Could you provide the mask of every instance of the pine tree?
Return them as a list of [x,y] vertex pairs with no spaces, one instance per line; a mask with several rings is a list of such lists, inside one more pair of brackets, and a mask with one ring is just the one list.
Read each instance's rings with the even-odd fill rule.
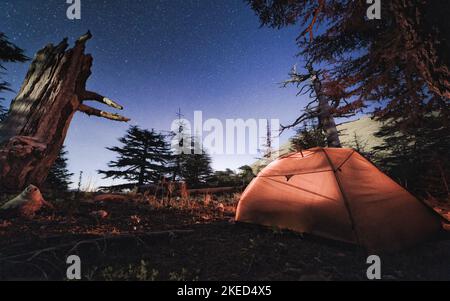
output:
[[111,170],[99,170],[98,172],[108,178],[125,180],[139,186],[151,183],[158,183],[162,177],[167,176],[168,170],[167,165],[171,158],[170,148],[165,136],[152,129],[151,131],[140,128],[136,126],[132,126],[128,130],[126,135],[118,140],[123,145],[121,146],[106,148],[118,154],[117,159],[109,162],[108,166]]
[[239,167],[237,172],[227,168],[226,170],[219,171],[215,171],[211,178],[209,182],[211,185],[209,186],[220,187],[244,187],[248,185],[252,181],[255,176],[251,167],[247,165]]
[[393,177],[413,191],[424,192],[448,193],[448,149],[450,82],[450,28],[447,23],[450,12],[450,2],[445,0],[397,0],[381,1],[381,20],[367,20],[366,13],[369,6],[365,1],[343,0],[247,0],[258,16],[262,24],[276,28],[294,25],[299,27],[298,45],[300,49],[299,56],[322,67],[323,74],[328,76],[324,84],[326,95],[334,99],[333,114],[352,112],[369,108],[376,117],[389,124],[378,134],[387,140],[378,150],[377,163]]
[[296,152],[309,149],[315,147],[327,147],[327,140],[325,135],[322,130],[323,129],[318,128],[317,123],[311,122],[309,123],[311,124],[305,123],[302,128],[297,129],[296,134],[290,141],[291,143],[291,150]]
[[210,183],[211,183],[216,187],[230,187],[237,186],[241,185],[241,180],[239,176],[232,170],[227,168],[226,170],[216,171],[214,173],[211,178]]
[[391,121],[381,128],[381,129],[376,135],[383,138],[384,142],[382,145],[375,147],[376,155],[374,159],[375,163],[401,184],[419,195],[426,195],[429,193],[437,197],[449,197],[449,189],[448,184],[450,172],[450,164],[448,158],[448,151],[450,147],[450,128],[439,118],[434,114],[430,114],[423,117],[421,123],[416,127],[401,127],[398,122]]
[[181,178],[185,181],[189,188],[198,188],[206,186],[207,182],[210,178],[213,172],[211,165],[211,158],[206,152],[194,136],[191,139],[191,153],[185,154],[180,157],[181,161]]
[[253,179],[255,176],[255,175],[252,168],[250,166],[246,165],[239,167],[238,171],[239,169],[238,175],[241,181],[241,183],[244,187],[248,185]]
[[192,153],[192,145],[190,145],[191,141],[191,136],[189,133],[190,130],[182,119],[183,116],[180,108],[176,114],[178,119],[177,124],[177,130],[171,134],[172,138],[172,159],[169,165],[170,170],[172,175],[172,181],[177,181],[182,180],[182,163],[186,155]]
[[[16,62],[24,62],[29,59],[24,55],[24,51],[20,48],[10,42],[7,37],[4,33],[0,32],[0,70],[6,70],[3,63]],[[6,118],[7,110],[2,104],[3,98],[0,97],[0,122]],[[5,91],[11,91],[10,86],[6,81],[0,80],[0,92]]]
[[262,24],[276,28],[294,25],[298,26],[300,34],[297,40],[300,50],[299,55],[327,69],[329,88],[328,95],[335,95],[340,103],[335,109],[343,112],[366,108],[371,105],[379,106],[375,111],[376,115],[385,119],[392,118],[401,119],[403,124],[413,123],[420,116],[433,111],[438,112],[443,120],[449,120],[450,76],[450,28],[447,23],[450,13],[450,2],[443,0],[398,0],[382,1],[382,20],[366,20],[366,13],[369,6],[366,1],[308,0],[247,0],[260,19]]
[[206,186],[208,179],[212,176],[211,160],[210,156],[206,153],[201,154],[197,154],[187,155],[183,157],[182,166],[182,177],[187,184],[189,188],[198,188]]
[[305,122],[311,122],[317,125],[317,129],[323,132],[326,138],[326,144],[330,147],[341,147],[339,135],[335,121],[336,117],[349,117],[355,114],[354,108],[348,108],[342,107],[341,101],[344,96],[341,88],[336,86],[335,83],[328,81],[328,75],[324,72],[315,70],[313,66],[312,62],[308,62],[304,68],[308,71],[303,74],[297,72],[296,67],[291,71],[289,79],[283,83],[284,88],[288,85],[295,85],[299,90],[297,95],[306,94],[312,99],[306,106],[303,113],[290,125],[286,126],[282,126],[282,131],[295,127]]
[[63,191],[61,192],[67,191],[71,183],[71,178],[74,174],[69,172],[67,167],[67,163],[68,159],[67,156],[68,152],[66,151],[64,146],[63,146],[58,157],[57,158],[54,164],[50,170],[44,186],[51,190],[58,191]]

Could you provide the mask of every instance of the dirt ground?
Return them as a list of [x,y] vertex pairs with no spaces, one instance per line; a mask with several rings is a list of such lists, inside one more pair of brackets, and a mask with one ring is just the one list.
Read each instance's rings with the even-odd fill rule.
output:
[[[355,246],[290,232],[250,225],[233,223],[233,213],[214,206],[185,209],[154,206],[133,201],[116,201],[112,202],[84,202],[72,208],[58,205],[56,211],[43,211],[33,220],[20,219],[0,220],[0,280],[65,280],[67,265],[65,261],[68,255],[78,255],[81,259],[83,280],[271,280],[366,280],[366,254]],[[444,232],[440,237],[400,253],[381,255],[383,280],[450,280],[450,235]],[[106,218],[93,217],[91,213],[99,210],[105,210],[110,215]]]

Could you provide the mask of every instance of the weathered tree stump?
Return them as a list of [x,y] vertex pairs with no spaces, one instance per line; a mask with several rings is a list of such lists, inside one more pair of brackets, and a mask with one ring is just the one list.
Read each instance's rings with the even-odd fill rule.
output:
[[67,38],[56,46],[49,44],[37,53],[29,69],[20,91],[12,103],[7,118],[0,126],[0,190],[21,190],[29,184],[40,186],[45,180],[51,167],[56,159],[63,144],[70,124],[74,114],[78,111],[112,120],[128,122],[129,119],[119,115],[105,112],[85,105],[83,101],[91,100],[100,102],[117,109],[123,109],[119,104],[95,92],[86,91],[86,82],[89,77],[93,59],[91,55],[85,53],[85,44],[93,36],[89,32],[77,40],[75,46],[69,50]]

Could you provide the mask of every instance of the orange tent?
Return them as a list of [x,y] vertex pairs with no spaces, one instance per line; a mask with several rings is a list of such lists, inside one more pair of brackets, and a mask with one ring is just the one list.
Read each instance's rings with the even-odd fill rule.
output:
[[351,149],[315,148],[303,152],[290,154],[280,158],[263,169],[247,188],[240,199],[236,215],[237,221],[285,228],[304,233],[309,233],[324,237],[362,245],[368,250],[391,251],[410,246],[429,237],[441,228],[440,219],[436,214],[358,153]]

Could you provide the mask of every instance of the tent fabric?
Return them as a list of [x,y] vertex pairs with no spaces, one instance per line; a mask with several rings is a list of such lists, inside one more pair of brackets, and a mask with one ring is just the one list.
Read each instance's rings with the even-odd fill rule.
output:
[[284,156],[268,165],[249,185],[242,195],[237,208],[236,221],[254,223],[268,226],[284,228],[303,233],[309,233],[328,238],[362,245],[368,250],[393,251],[410,246],[426,239],[438,231],[442,227],[438,216],[403,188],[377,168],[355,150],[336,148],[315,148],[309,150]]

